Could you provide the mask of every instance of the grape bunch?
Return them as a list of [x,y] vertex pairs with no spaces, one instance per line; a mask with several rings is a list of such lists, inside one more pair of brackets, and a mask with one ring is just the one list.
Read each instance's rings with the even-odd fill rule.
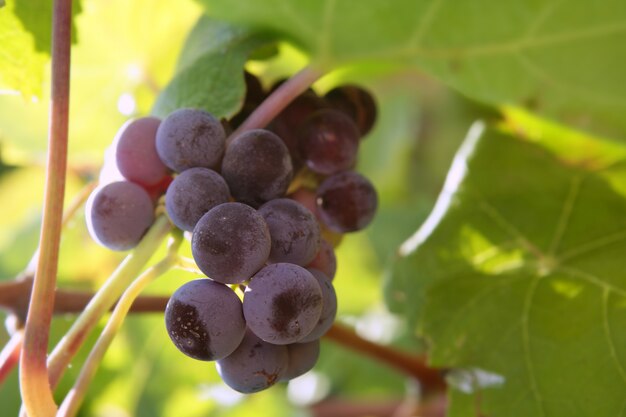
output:
[[125,124],[117,135],[105,161],[100,186],[88,200],[87,217],[90,233],[100,244],[115,250],[126,250],[136,246],[154,220],[155,207],[163,193],[165,209],[172,223],[190,234],[192,254],[197,267],[207,277],[184,283],[171,297],[165,311],[165,322],[168,334],[176,347],[191,358],[216,362],[218,372],[226,384],[241,393],[254,393],[303,374],[313,367],[319,355],[320,339],[331,327],[337,313],[337,297],[332,283],[337,266],[334,248],[343,233],[361,230],[371,222],[377,207],[377,194],[371,182],[354,170],[361,138],[369,132],[376,117],[376,106],[370,94],[360,87],[349,85],[336,88],[321,97],[310,89],[298,97],[264,129],[247,130],[226,141],[228,132],[233,130],[268,96],[254,76],[246,73],[247,93],[242,110],[229,121],[220,121],[205,111],[187,108],[176,110],[161,121],[153,117],[140,118]]

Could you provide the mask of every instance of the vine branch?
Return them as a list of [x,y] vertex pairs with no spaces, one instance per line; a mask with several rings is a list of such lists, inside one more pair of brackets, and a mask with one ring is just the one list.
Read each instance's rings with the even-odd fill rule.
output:
[[[335,324],[324,337],[338,344],[384,363],[396,370],[420,381],[424,395],[443,391],[446,386],[443,371],[428,367],[425,363],[425,358],[408,353],[389,346],[380,345],[362,338],[352,330],[340,324]],[[64,314],[81,312],[93,297],[92,293],[67,290],[57,290],[55,309],[55,314]],[[19,300],[27,299],[29,292],[28,281],[12,281],[14,282],[0,284],[0,306],[12,311],[24,302]],[[138,296],[128,310],[133,313],[162,313],[165,309],[169,296]],[[5,296],[10,293],[13,297]]]
[[49,129],[48,134],[48,153],[42,222],[39,246],[39,253],[31,299],[26,322],[20,365],[20,385],[23,403],[28,415],[39,417],[55,416],[56,408],[49,381],[46,360],[50,325],[52,317],[62,222],[67,156],[69,108],[72,0],[55,0],[53,9],[52,58],[52,80]]
[[425,363],[425,357],[415,356],[388,346],[380,345],[362,338],[349,328],[335,324],[331,328],[325,335],[326,338],[358,352],[376,359],[385,364],[420,381],[424,395],[442,391],[446,388],[443,371],[428,367]]

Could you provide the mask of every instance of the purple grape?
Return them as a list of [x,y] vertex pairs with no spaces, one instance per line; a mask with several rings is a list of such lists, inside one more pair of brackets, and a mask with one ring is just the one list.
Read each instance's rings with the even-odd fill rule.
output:
[[319,97],[311,90],[307,90],[290,103],[272,122],[269,129],[275,133],[283,140],[289,151],[296,172],[303,164],[303,159],[301,155],[299,145],[300,131],[305,120],[313,113],[318,110],[323,109],[326,105],[323,99]]
[[242,311],[242,303],[235,293],[225,285],[206,279],[199,279],[185,283],[171,296],[165,311],[165,321],[168,334],[175,345],[181,352],[195,359],[208,361],[221,359],[231,354],[239,345],[243,339],[246,327]]
[[288,353],[288,364],[286,372],[282,376],[281,380],[286,381],[300,376],[311,370],[318,360],[320,351],[320,343],[319,338],[310,342],[304,343],[298,343],[287,345]]
[[318,208],[321,219],[331,230],[341,233],[356,231],[365,228],[373,219],[377,206],[377,194],[371,182],[359,174],[352,171],[345,171],[327,178],[319,187],[317,193]]
[[191,231],[202,216],[212,208],[220,204],[228,202],[229,196],[228,186],[222,177],[216,172],[210,169],[198,167],[186,170],[175,178],[168,188],[166,194],[165,203],[168,214],[173,223],[182,230]]
[[316,269],[320,271],[332,281],[335,277],[337,266],[337,262],[335,252],[333,247],[326,239],[321,239],[320,248],[316,256],[306,267],[308,269]]
[[130,121],[123,125],[118,134],[114,142],[116,145],[116,163],[120,172],[127,180],[132,181],[145,186],[151,186],[159,183],[168,173],[168,169],[158,156],[156,148],[156,132],[161,122],[158,118],[150,117],[145,117]]
[[324,109],[315,113],[308,118],[303,126],[299,144],[301,152],[310,170],[321,174],[328,175],[351,168],[355,165],[359,142],[359,133],[357,127],[349,117],[342,113],[334,110]]
[[222,165],[222,174],[230,189],[232,196],[238,201],[257,207],[266,202],[284,195],[289,185],[293,174],[291,160],[287,149],[279,137],[269,131],[261,129],[255,129],[243,133],[235,138],[226,150]]
[[320,271],[315,269],[309,269],[309,271],[316,279],[322,291],[323,306],[321,314],[317,324],[313,330],[306,336],[298,342],[311,342],[323,336],[331,327],[335,319],[337,311],[337,299],[335,290],[329,278]]
[[240,283],[247,280],[264,265],[268,258],[271,246],[271,241],[268,227],[262,216],[254,209],[244,204],[238,203],[224,203],[213,208],[203,215],[197,223],[193,231],[192,242],[192,254],[200,270],[213,280],[226,284]]
[[259,208],[259,212],[264,218],[269,228],[272,243],[269,259],[270,263],[286,262],[303,266],[314,258],[319,249],[320,241],[320,228],[313,214],[305,207],[293,200],[284,198],[269,201]]
[[242,106],[239,112],[234,116],[230,120],[233,126],[237,127],[246,120],[249,115],[254,111],[265,98],[266,96],[265,92],[258,78],[254,75],[246,71],[244,73],[244,78],[246,86],[246,92]]
[[304,187],[300,187],[294,192],[287,196],[307,208],[318,219],[317,208],[317,203],[316,201],[317,197],[315,191]]
[[146,191],[139,185],[125,181],[110,183],[95,190],[90,197],[86,207],[87,221],[88,228],[92,238],[102,245],[110,249],[123,251],[130,249],[137,245],[154,220],[154,209],[152,200]]
[[307,270],[299,266],[286,263],[278,263],[267,266],[254,275],[245,291],[243,304],[244,314],[248,327],[259,337],[265,341],[275,344],[290,344],[300,340],[311,332],[318,322],[323,308],[322,291],[315,277]]
[[234,352],[225,358],[217,361],[216,366],[218,373],[226,384],[236,391],[243,393],[254,393],[269,388],[281,379],[288,365],[288,347],[267,343],[260,339],[248,329],[241,343]]
[[192,167],[204,167],[214,169],[218,168],[225,149],[225,132],[220,122],[210,114],[201,110],[185,108],[177,110],[166,117],[157,130],[156,139],[156,146],[159,157],[168,167],[177,172],[181,172]]
[[336,88],[328,92],[324,97],[331,107],[344,113],[350,117],[356,124],[362,136],[365,136],[371,129],[376,121],[377,113],[377,107],[375,101],[370,93],[362,88],[355,85],[345,85]]

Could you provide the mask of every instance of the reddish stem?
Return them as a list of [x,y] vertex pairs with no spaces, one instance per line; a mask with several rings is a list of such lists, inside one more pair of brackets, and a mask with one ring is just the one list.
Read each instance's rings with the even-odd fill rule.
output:
[[363,354],[371,357],[394,368],[399,371],[419,380],[424,394],[425,395],[445,390],[446,384],[441,370],[430,368],[425,364],[425,358],[413,355],[393,348],[388,346],[384,346],[371,342],[360,337],[352,330],[344,326],[338,324],[334,324],[324,337]]
[[322,72],[311,67],[306,67],[300,71],[281,85],[255,109],[252,113],[229,137],[227,143],[228,144],[238,135],[243,132],[252,129],[265,127],[270,122],[295,98],[302,93],[314,83],[317,79],[321,77]]
[[72,0],[55,0],[53,12],[52,57],[52,83],[50,117],[48,137],[48,154],[42,225],[40,234],[39,253],[32,294],[26,324],[20,366],[20,382],[23,402],[28,415],[37,417],[54,416],[57,408],[53,398],[49,382],[46,362],[50,323],[52,318],[61,230],[67,159],[70,71],[71,19]]
[[0,353],[0,387],[11,372],[19,362],[20,352],[23,342],[23,331],[18,331],[13,334],[11,338]]

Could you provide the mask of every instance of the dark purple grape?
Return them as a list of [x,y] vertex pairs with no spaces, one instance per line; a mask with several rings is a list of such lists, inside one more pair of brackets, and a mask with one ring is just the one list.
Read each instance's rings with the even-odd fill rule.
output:
[[243,304],[244,314],[248,327],[260,338],[270,343],[277,344],[290,344],[298,341],[310,333],[317,324],[322,311],[323,302],[321,289],[315,277],[307,270],[299,266],[286,263],[278,263],[267,266],[254,275],[245,291]]
[[210,169],[198,167],[199,168],[191,168],[178,175],[170,185],[167,190],[165,201],[166,209],[173,223],[182,230],[193,231],[196,224],[201,217],[212,208],[220,204],[228,202],[229,196],[228,186],[222,177],[216,172]]
[[304,162],[299,149],[300,131],[304,122],[310,115],[318,110],[325,108],[326,105],[323,99],[319,97],[311,90],[307,90],[291,102],[270,124],[269,129],[275,133],[283,140],[289,151],[294,167],[294,172],[300,169]]
[[335,276],[337,268],[337,262],[335,252],[333,247],[326,239],[321,239],[320,248],[316,256],[306,267],[308,269],[316,269],[320,271],[332,281]]
[[247,394],[261,391],[270,387],[281,379],[288,365],[288,347],[267,343],[260,339],[248,329],[242,342],[232,354],[223,359],[217,361],[216,366],[218,373],[226,384],[236,391]]
[[287,149],[279,137],[269,131],[261,129],[257,129],[243,132],[233,140],[226,150],[222,165],[222,175],[229,186],[232,196],[238,201],[257,207],[266,202],[284,195],[289,185],[293,174],[290,156]]
[[287,345],[288,353],[288,365],[286,371],[280,379],[284,381],[293,379],[304,374],[313,368],[319,358],[320,348],[320,343],[319,338],[313,341],[305,343],[298,343]]
[[264,265],[268,258],[271,246],[271,241],[268,227],[262,216],[254,209],[244,204],[238,203],[224,203],[213,208],[201,217],[193,230],[192,243],[192,253],[195,261],[202,272],[212,279],[225,284],[231,284],[240,283],[247,280]]
[[246,92],[244,102],[253,104],[257,105],[261,103],[265,98],[266,94],[263,88],[259,79],[253,74],[247,71],[244,71],[244,79],[246,87]]
[[157,184],[165,178],[168,173],[168,169],[158,156],[156,149],[156,132],[161,122],[158,118],[150,117],[144,117],[127,122],[120,129],[114,143],[116,143],[116,163],[121,174],[128,180],[146,186],[151,186]]
[[246,87],[246,92],[242,106],[239,112],[234,116],[230,120],[233,126],[237,127],[243,123],[248,117],[265,98],[266,94],[258,78],[254,75],[246,71],[245,70],[244,75]]
[[331,230],[342,233],[360,230],[366,227],[372,220],[377,207],[377,193],[369,180],[359,174],[352,171],[346,171],[332,176],[323,181],[318,189],[317,196],[318,208],[321,219]]
[[365,136],[371,129],[376,121],[377,113],[377,108],[376,103],[372,95],[367,91],[362,88],[355,85],[345,85],[336,88],[328,92],[324,97],[332,108],[339,110],[348,115],[356,124],[362,136]]
[[286,262],[303,266],[310,262],[318,252],[320,243],[320,228],[313,214],[305,207],[293,200],[284,198],[269,201],[259,208],[259,212],[264,218],[269,228],[272,243],[269,261],[273,263]]
[[343,113],[333,110],[325,109],[315,113],[308,118],[303,126],[299,144],[302,156],[310,170],[321,174],[328,175],[351,168],[356,163],[359,141],[359,132],[353,121]]
[[317,324],[313,330],[306,336],[298,342],[311,342],[323,336],[331,327],[335,319],[337,311],[337,299],[335,290],[329,278],[320,271],[315,269],[309,269],[309,271],[316,279],[322,291],[323,306],[321,314]]
[[168,334],[175,345],[181,352],[195,359],[208,361],[221,359],[229,355],[239,346],[242,341],[246,330],[246,326],[242,311],[242,303],[235,293],[225,285],[206,279],[199,279],[185,283],[171,296],[165,311],[165,321]]
[[110,183],[95,190],[90,197],[86,207],[87,223],[92,238],[102,245],[113,250],[128,250],[137,245],[154,220],[154,208],[152,200],[146,191],[140,186],[131,182],[122,181]]
[[225,149],[225,133],[220,121],[207,112],[201,110],[185,108],[177,110],[165,118],[157,130],[156,139],[157,152],[162,161],[170,168],[175,171],[180,172],[193,167],[204,167],[214,169],[218,168]]

